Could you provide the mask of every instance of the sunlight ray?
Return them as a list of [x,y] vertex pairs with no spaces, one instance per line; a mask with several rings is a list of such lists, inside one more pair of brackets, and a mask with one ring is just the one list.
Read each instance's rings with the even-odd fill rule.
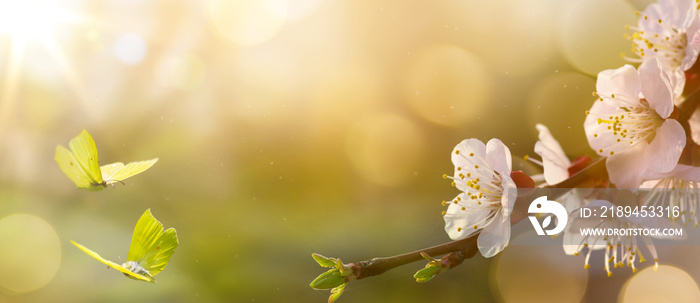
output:
[[3,89],[0,98],[0,137],[4,137],[4,133],[12,121],[12,113],[13,113],[16,101],[16,94],[18,79],[20,75],[21,63],[23,59],[24,51],[26,44],[26,37],[16,36],[12,38],[11,45],[11,50],[9,55],[5,81],[2,85]]
[[48,53],[55,62],[59,72],[62,75],[69,86],[77,96],[77,102],[79,102],[87,117],[95,117],[95,107],[90,104],[88,94],[85,85],[80,79],[63,51],[55,42],[55,40],[49,37],[48,39],[42,39],[42,43],[46,48]]

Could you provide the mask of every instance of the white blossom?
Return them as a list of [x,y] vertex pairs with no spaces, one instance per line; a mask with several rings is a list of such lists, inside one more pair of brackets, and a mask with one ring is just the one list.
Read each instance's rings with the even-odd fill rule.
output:
[[637,188],[645,178],[645,174],[666,173],[672,170],[677,164],[686,143],[685,131],[679,122],[670,117],[674,109],[672,86],[667,74],[662,70],[658,60],[654,58],[646,61],[636,70],[630,64],[614,70],[606,70],[599,73],[596,86],[598,99],[587,113],[584,127],[589,144],[599,155],[607,157],[606,164],[610,179],[618,188]]
[[512,161],[509,149],[499,139],[492,139],[486,144],[476,139],[467,139],[458,144],[452,153],[452,161],[455,167],[453,177],[444,176],[453,179],[453,185],[463,192],[449,202],[443,201],[443,205],[449,204],[448,208],[444,213],[445,229],[452,240],[464,239],[476,232],[480,231],[477,241],[478,248],[484,257],[492,257],[501,251],[508,245],[510,237],[510,217],[513,205],[517,197],[517,188],[515,183],[511,178]]

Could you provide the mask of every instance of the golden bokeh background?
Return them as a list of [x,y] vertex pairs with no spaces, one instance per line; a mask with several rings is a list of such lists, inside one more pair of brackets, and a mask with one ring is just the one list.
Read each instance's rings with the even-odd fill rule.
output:
[[[630,51],[623,26],[636,23],[634,13],[652,1],[597,0],[397,1],[257,0],[164,1],[142,0],[37,0],[0,2],[0,302],[170,302],[326,302],[328,293],[307,286],[322,270],[310,256],[314,252],[351,262],[397,254],[450,241],[444,231],[440,202],[458,194],[441,176],[453,170],[448,153],[462,139],[498,137],[509,146],[515,158],[531,153],[536,139],[535,123],[546,124],[571,156],[590,152],[583,133],[584,111],[590,107],[597,72],[625,64],[618,54]],[[415,284],[411,275],[425,264],[413,264],[349,285],[339,302],[523,301],[528,298],[556,302],[636,301],[656,282],[653,272],[620,270],[608,279],[594,253],[590,272],[583,271],[583,258],[565,256],[560,246],[512,245],[490,261],[478,256],[424,284]],[[167,227],[176,227],[181,244],[155,285],[129,280],[79,251],[68,240],[74,240],[117,262],[125,259],[136,220],[147,207]],[[53,160],[56,145],[65,145],[85,127],[95,139],[102,164],[160,158],[159,162],[145,173],[97,193],[75,189]],[[687,284],[681,298],[696,298],[700,268],[684,260],[698,253],[691,247],[660,247],[663,267],[660,273]],[[545,291],[537,281],[557,284],[548,297],[533,296],[534,291]]]

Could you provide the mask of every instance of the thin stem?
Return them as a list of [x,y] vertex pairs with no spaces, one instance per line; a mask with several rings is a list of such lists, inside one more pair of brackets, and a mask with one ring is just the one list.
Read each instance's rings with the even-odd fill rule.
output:
[[[435,257],[454,252],[462,252],[461,256],[465,259],[473,257],[478,250],[477,243],[478,231],[467,238],[446,243],[390,257],[379,257],[359,262],[354,263],[356,279],[360,279],[381,274],[391,269],[417,261],[424,260],[420,252],[425,253],[432,257]],[[515,203],[515,208],[511,217],[511,224],[514,224],[527,217],[527,208],[532,196],[548,196],[548,199],[556,199],[565,193],[570,189],[594,179],[598,180],[607,179],[607,172],[605,166],[605,158],[601,158],[574,175],[560,183],[535,190],[530,194],[523,197],[519,197]]]
[[448,253],[462,251],[465,259],[474,256],[477,250],[476,241],[478,232],[465,239],[450,242],[427,248],[390,257],[379,257],[364,261],[358,262],[359,268],[357,279],[360,279],[381,274],[388,270],[417,261],[424,260],[420,252],[426,253],[431,256],[438,256],[448,254]]

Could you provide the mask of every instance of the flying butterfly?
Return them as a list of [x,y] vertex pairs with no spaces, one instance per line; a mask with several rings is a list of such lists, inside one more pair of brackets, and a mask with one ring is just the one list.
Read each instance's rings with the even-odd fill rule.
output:
[[173,227],[163,231],[163,225],[152,216],[150,209],[147,209],[138,221],[135,228],[126,261],[121,265],[103,258],[98,254],[91,250],[71,240],[72,243],[84,252],[103,263],[121,272],[126,276],[132,279],[155,283],[154,276],[161,272],[168,263],[175,250],[179,244],[176,231]]
[[98,163],[98,155],[95,143],[91,135],[84,128],[81,133],[69,142],[69,146],[70,150],[60,145],[56,147],[55,160],[58,164],[61,170],[75,183],[77,187],[94,191],[98,191],[103,189],[109,184],[116,183],[143,172],[148,169],[158,161],[158,158],[145,161],[131,162],[126,165],[120,162],[105,165],[100,167]]

